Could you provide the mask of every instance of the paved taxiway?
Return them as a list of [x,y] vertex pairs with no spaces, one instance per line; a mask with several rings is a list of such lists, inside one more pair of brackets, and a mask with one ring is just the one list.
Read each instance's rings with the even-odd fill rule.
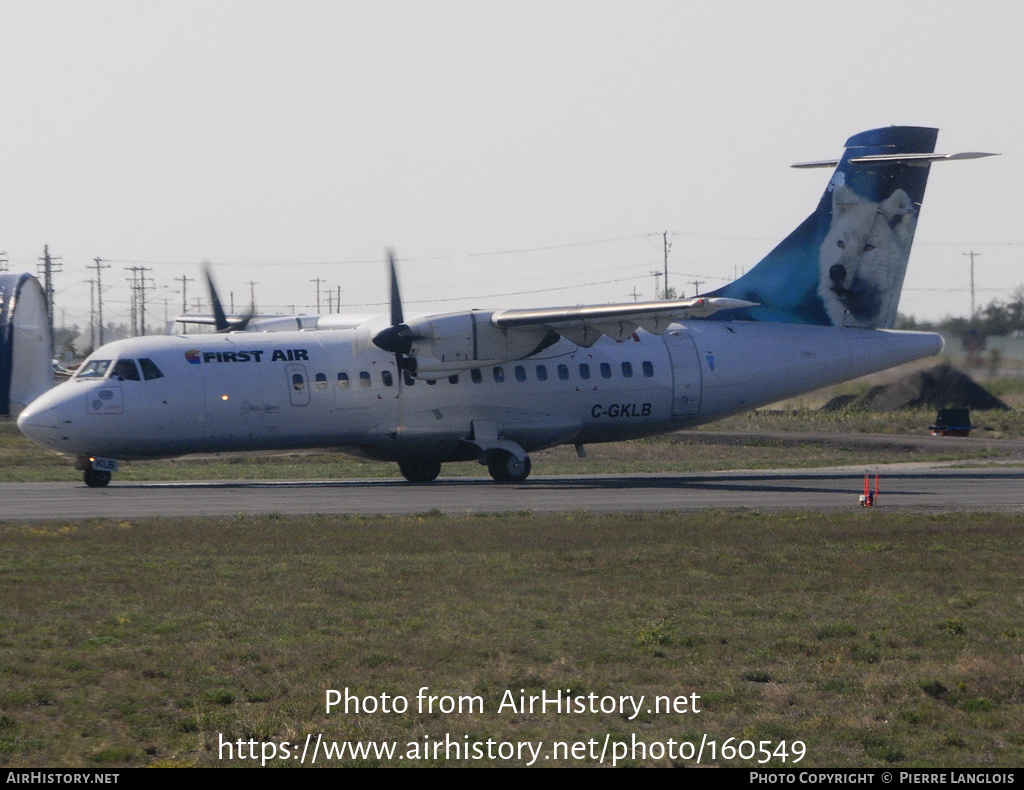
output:
[[[517,511],[558,512],[694,511],[714,508],[838,510],[856,508],[863,489],[864,467],[808,470],[761,470],[686,474],[534,477],[520,485],[498,485],[485,478],[442,478],[432,485],[416,486],[397,480],[297,481],[217,481],[186,483],[136,483],[115,481],[106,489],[91,489],[76,483],[12,483],[0,485],[1,518],[5,520],[207,515],[344,513],[351,514],[408,514],[434,510],[456,514]],[[911,463],[880,467],[878,509],[908,511],[996,511],[1024,513],[1024,467],[954,468],[935,464]]]

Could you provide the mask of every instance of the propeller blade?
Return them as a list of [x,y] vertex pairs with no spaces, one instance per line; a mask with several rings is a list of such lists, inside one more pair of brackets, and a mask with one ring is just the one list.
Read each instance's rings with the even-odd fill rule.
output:
[[213,280],[211,267],[208,262],[203,262],[202,267],[207,283],[214,314],[215,332],[220,333],[245,330],[256,314],[255,305],[251,305],[248,313],[239,318],[233,316],[230,320],[226,314]]
[[213,280],[209,262],[203,262],[202,267],[207,282],[211,303],[213,308],[216,332],[224,332],[229,330],[229,325]]
[[399,286],[398,284],[395,259],[393,251],[389,249],[388,254],[390,281],[390,309],[391,325],[394,327],[404,323],[404,319]]

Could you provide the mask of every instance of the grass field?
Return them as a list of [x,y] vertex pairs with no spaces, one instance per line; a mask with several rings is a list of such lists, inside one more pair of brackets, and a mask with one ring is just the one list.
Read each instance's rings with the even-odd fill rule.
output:
[[[238,760],[239,740],[275,765],[294,765],[307,736],[330,741],[416,743],[419,754],[413,762],[370,756],[320,757],[317,765],[519,765],[531,758],[462,760],[422,753],[437,741],[534,744],[540,765],[590,765],[607,741],[607,763],[636,739],[652,750],[617,760],[624,765],[695,765],[682,743],[712,742],[700,764],[755,765],[765,754],[723,759],[723,744],[766,746],[774,755],[768,766],[805,766],[1024,767],[1024,595],[1021,591],[1020,516],[983,514],[904,515],[864,510],[841,514],[729,512],[691,514],[443,516],[434,512],[411,518],[308,517],[0,523],[0,767],[253,766],[262,760]],[[977,442],[939,451],[901,438],[922,436],[934,412],[881,415],[818,412],[825,393],[713,424],[697,435],[590,446],[584,462],[568,447],[533,454],[534,474],[675,472],[940,460],[980,463],[1006,459],[1007,448]],[[118,480],[396,477],[396,467],[320,453],[190,458],[123,465]],[[39,448],[0,421],[0,481],[81,480],[68,459]],[[500,708],[504,697],[566,691],[578,695],[646,697],[641,714],[528,712]],[[384,694],[409,698],[408,713],[326,713],[328,688],[379,699]],[[1024,416],[1017,412],[974,412],[975,437],[1024,440]],[[478,698],[483,711],[419,713],[415,696],[424,685],[439,696]],[[647,713],[653,696],[695,699],[701,713]],[[444,475],[484,474],[476,464],[445,465]],[[998,394],[1024,406],[1020,384],[1009,383]],[[556,755],[556,743],[577,743],[580,760]],[[892,436],[892,443],[857,442],[865,434]],[[743,434],[733,441],[710,441],[720,432]],[[656,749],[672,740],[675,757]],[[787,438],[814,432],[826,439]]]
[[[361,518],[333,517],[99,521],[0,525],[0,766],[221,766],[220,739],[296,744],[307,737],[426,743],[445,738],[540,743],[547,756],[556,741],[611,743],[726,740],[786,743],[789,766],[797,740],[807,746],[799,766],[1024,766],[1024,596],[1021,592],[1020,517],[996,515],[901,515],[864,511],[836,515],[755,513],[593,515]],[[498,709],[505,690],[532,695],[561,689],[577,694],[699,696],[700,714],[521,713]],[[325,713],[325,690],[346,688],[361,696],[405,695],[413,708],[406,714]],[[425,685],[433,695],[480,696],[483,713],[415,713],[416,692]],[[624,764],[695,764],[651,755]],[[404,763],[347,757],[327,764]],[[756,765],[755,760],[713,758],[702,763]],[[539,764],[587,764],[594,758],[551,760]],[[453,764],[432,758],[412,764]]]

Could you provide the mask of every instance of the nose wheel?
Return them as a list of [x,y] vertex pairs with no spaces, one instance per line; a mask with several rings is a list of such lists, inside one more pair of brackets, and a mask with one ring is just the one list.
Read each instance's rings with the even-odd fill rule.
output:
[[492,478],[498,483],[523,482],[529,476],[531,469],[531,463],[528,456],[521,460],[511,453],[503,450],[495,450],[488,453],[488,470]]
[[112,474],[108,471],[90,469],[86,469],[83,475],[85,484],[89,487],[105,487],[111,482]]

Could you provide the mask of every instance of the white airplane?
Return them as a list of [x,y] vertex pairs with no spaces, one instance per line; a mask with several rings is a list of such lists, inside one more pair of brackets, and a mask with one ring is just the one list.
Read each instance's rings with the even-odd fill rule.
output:
[[[841,160],[800,165],[836,168],[816,211],[753,269],[732,284],[699,298],[638,304],[444,313],[405,320],[392,259],[390,316],[245,319],[242,330],[200,335],[142,337],[110,343],[93,352],[73,377],[35,400],[19,414],[18,429],[44,446],[74,456],[88,486],[106,486],[121,460],[172,457],[188,453],[328,447],[377,460],[395,461],[408,482],[429,483],[439,475],[442,463],[477,460],[497,482],[521,482],[530,474],[530,452],[571,443],[583,457],[585,444],[638,438],[686,428],[938,353],[944,343],[938,334],[891,331],[930,164],[944,159],[975,158],[988,154],[933,155],[937,129],[889,127],[852,136]],[[232,328],[220,309],[218,327]]]

